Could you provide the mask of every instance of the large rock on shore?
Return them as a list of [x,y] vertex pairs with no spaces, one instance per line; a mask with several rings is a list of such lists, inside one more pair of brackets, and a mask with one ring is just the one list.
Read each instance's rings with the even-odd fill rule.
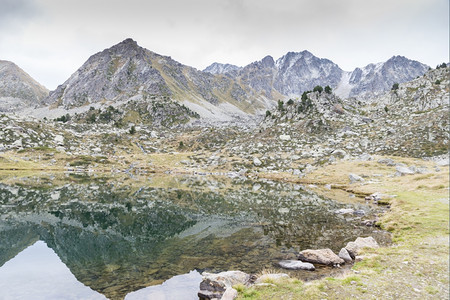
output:
[[301,251],[298,258],[302,261],[306,262],[326,265],[330,265],[343,264],[344,262],[345,261],[335,254],[332,250],[327,248],[327,249],[312,250],[310,249],[305,250]]
[[301,260],[283,260],[278,263],[280,267],[287,269],[296,270],[303,270],[314,271],[315,269],[314,265],[310,263],[299,261]]
[[375,239],[372,237],[367,237],[365,238],[359,237],[353,242],[349,242],[345,247],[345,248],[353,259],[358,255],[359,255],[361,249],[366,248],[378,248],[379,246]]
[[232,290],[228,291],[233,285],[240,284],[247,284],[250,280],[250,275],[245,273],[241,271],[229,271],[216,274],[204,272],[202,275],[204,280],[200,284],[200,290],[198,293],[198,297],[203,300],[204,299],[221,299],[226,292],[230,295],[234,295],[234,292]]
[[338,256],[343,259],[346,263],[351,263],[353,261],[348,251],[344,248],[342,248],[339,253]]

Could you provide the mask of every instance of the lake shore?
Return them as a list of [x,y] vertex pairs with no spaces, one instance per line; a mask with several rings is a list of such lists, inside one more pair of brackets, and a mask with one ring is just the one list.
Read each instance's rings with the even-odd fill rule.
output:
[[[396,196],[385,201],[390,205],[390,209],[382,216],[378,222],[382,229],[390,231],[393,237],[393,244],[388,247],[366,250],[362,261],[355,263],[351,270],[339,278],[331,277],[306,283],[294,278],[273,282],[269,285],[247,288],[240,286],[238,299],[390,299],[394,298],[433,299],[448,299],[449,291],[449,171],[448,166],[435,169],[431,173],[400,176],[387,176],[394,173],[396,169],[375,162],[342,161],[319,169],[307,175],[304,179],[323,184],[316,187],[315,191],[333,199],[344,201],[349,195],[341,189],[328,189],[323,186],[327,184],[342,184],[349,179],[343,175],[347,171],[368,176],[375,174],[386,174],[382,176],[376,176],[377,180],[366,180],[362,182],[348,185],[354,193],[369,194],[376,192]],[[433,163],[411,158],[397,158],[405,163],[435,167]]]

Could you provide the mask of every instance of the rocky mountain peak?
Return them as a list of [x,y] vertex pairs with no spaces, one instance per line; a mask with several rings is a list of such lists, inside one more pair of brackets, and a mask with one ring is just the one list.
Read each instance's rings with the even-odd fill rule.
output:
[[261,61],[262,66],[265,68],[271,68],[275,67],[275,62],[272,56],[268,55],[269,56],[264,57]]
[[0,111],[16,111],[28,106],[35,106],[40,104],[41,100],[47,96],[50,91],[36,81],[28,74],[11,61],[0,60]]
[[203,70],[203,72],[207,72],[213,74],[223,74],[231,72],[240,70],[242,68],[240,67],[235,65],[229,64],[225,64],[214,62]]

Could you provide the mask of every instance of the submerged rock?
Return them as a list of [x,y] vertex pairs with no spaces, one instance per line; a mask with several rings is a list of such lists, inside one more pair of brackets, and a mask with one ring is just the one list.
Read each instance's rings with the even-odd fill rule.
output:
[[302,261],[319,264],[330,265],[343,264],[344,260],[335,254],[332,250],[327,248],[327,249],[312,250],[310,249],[305,250],[301,251],[298,258]]
[[278,263],[280,267],[287,269],[294,270],[303,270],[314,271],[315,269],[314,265],[310,263],[299,261],[301,260],[283,260]]

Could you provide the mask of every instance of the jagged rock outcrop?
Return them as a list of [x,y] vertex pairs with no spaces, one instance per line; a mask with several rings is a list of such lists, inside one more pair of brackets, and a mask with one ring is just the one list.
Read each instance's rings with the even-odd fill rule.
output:
[[14,63],[8,61],[0,60],[0,112],[11,111],[17,111],[28,106],[35,106],[39,105],[40,101],[48,95],[49,91],[43,86],[36,81],[29,75]]

